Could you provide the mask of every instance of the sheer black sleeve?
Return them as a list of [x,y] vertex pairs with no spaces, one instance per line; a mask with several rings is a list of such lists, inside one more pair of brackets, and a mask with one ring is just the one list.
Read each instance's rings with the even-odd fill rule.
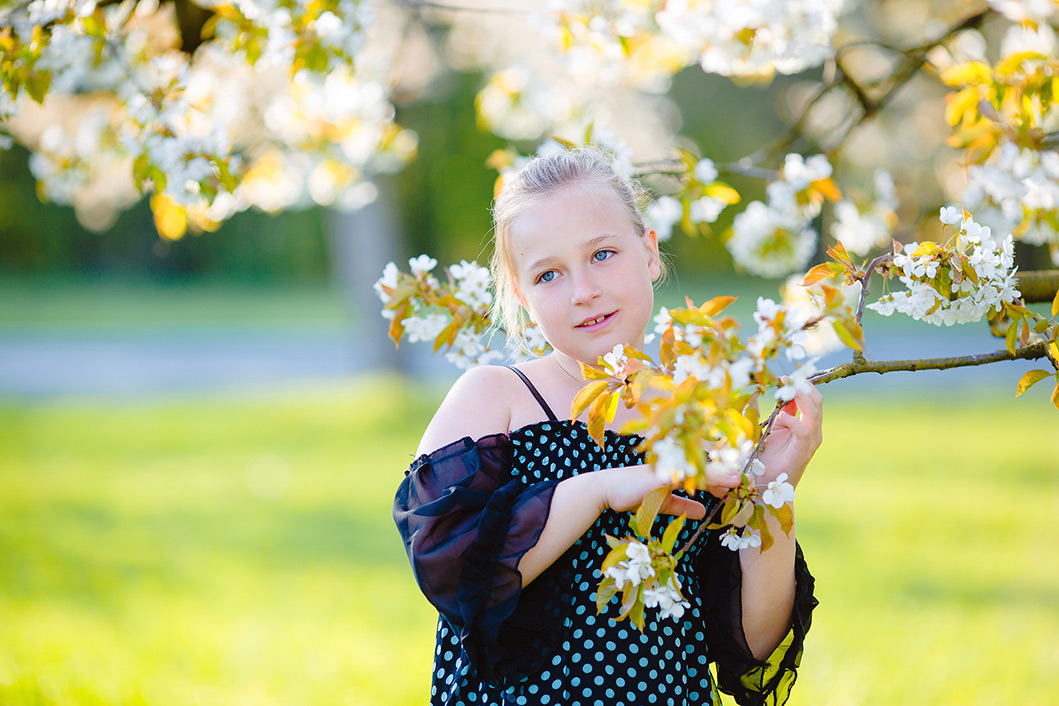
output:
[[547,571],[523,590],[517,566],[522,556],[537,543],[548,516],[552,496],[557,480],[527,485],[511,477],[511,443],[506,435],[491,435],[474,442],[467,437],[421,457],[413,463],[397,492],[393,513],[417,581],[424,594],[456,632],[480,678],[504,683],[535,664],[541,652],[530,648],[540,642],[553,621],[544,619],[543,612],[555,609]]
[[711,661],[716,663],[719,688],[734,697],[741,706],[778,706],[786,702],[796,679],[805,636],[810,627],[812,611],[818,603],[813,594],[814,580],[807,567],[800,546],[796,546],[795,571],[796,586],[791,628],[774,652],[765,660],[756,659],[749,648],[742,627],[742,573],[738,553],[720,545],[720,532],[712,532],[706,547],[700,556],[698,571],[703,583],[703,598],[706,611],[707,641]]

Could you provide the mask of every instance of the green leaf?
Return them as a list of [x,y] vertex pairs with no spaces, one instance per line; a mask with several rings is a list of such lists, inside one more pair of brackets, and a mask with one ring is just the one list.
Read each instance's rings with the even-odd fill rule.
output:
[[644,626],[644,605],[642,597],[643,584],[641,582],[640,589],[637,593],[637,598],[629,614],[629,619],[637,628],[641,632],[643,632]]
[[725,502],[721,512],[721,516],[720,521],[722,525],[730,525],[740,509],[740,504],[737,498],[733,496],[729,496]]
[[789,537],[790,533],[793,528],[793,511],[790,504],[786,503],[779,509],[769,507],[769,511],[773,516],[777,518],[785,534]]
[[764,506],[760,505],[754,505],[754,513],[746,525],[752,529],[758,531],[761,539],[761,544],[760,551],[764,552],[773,545],[774,541],[766,521]]
[[668,554],[672,552],[678,537],[685,524],[686,516],[683,514],[671,521],[664,532],[661,545],[664,552]]
[[605,577],[597,589],[596,606],[597,604],[597,613],[600,613],[610,601],[617,593],[616,581],[611,577]]
[[434,343],[433,352],[437,352],[442,346],[447,344],[451,348],[452,343],[458,331],[459,325],[458,319],[453,318],[448,325],[443,328],[436,337]]
[[651,529],[657,516],[662,503],[670,493],[669,487],[661,487],[650,491],[643,499],[636,513],[636,518],[637,534],[645,539],[650,537]]
[[621,610],[617,619],[620,620],[628,616],[637,601],[639,591],[638,590],[639,586],[634,586],[630,583],[626,583],[625,587],[623,590]]
[[1016,394],[1016,398],[1035,384],[1052,375],[1047,371],[1038,369],[1029,371],[1023,375],[1018,384]]
[[604,559],[601,568],[601,572],[604,572],[610,568],[614,567],[627,558],[627,552],[628,542],[619,542],[619,545],[613,548]]
[[839,339],[849,348],[864,352],[864,331],[856,321],[844,321],[834,320],[831,325],[835,332],[839,334]]
[[731,524],[738,527],[744,526],[748,522],[749,522],[757,506],[751,501],[746,501],[732,519]]
[[1005,347],[1013,356],[1016,351],[1016,342],[1019,320],[1013,320],[1009,326],[1005,338]]
[[24,85],[25,89],[32,99],[41,105],[48,92],[52,78],[50,72],[44,71],[31,71],[26,74]]

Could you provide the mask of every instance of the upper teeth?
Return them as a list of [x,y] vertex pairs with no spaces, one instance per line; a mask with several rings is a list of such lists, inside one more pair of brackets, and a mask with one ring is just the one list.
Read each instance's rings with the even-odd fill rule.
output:
[[583,322],[582,326],[583,325],[592,325],[601,321],[605,318],[605,315],[603,315],[591,320]]

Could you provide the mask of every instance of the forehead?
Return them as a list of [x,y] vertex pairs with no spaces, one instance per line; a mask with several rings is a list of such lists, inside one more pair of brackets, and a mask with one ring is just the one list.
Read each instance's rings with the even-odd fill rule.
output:
[[612,235],[622,238],[639,236],[622,201],[610,188],[600,185],[571,185],[551,194],[537,198],[512,221],[509,231],[509,244],[516,266],[523,266],[532,260],[553,255],[550,251],[576,247],[603,235]]

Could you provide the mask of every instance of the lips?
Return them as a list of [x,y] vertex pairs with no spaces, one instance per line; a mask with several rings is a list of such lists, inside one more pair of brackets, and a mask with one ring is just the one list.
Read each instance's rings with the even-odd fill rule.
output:
[[589,328],[587,329],[598,327],[610,319],[616,312],[612,312],[607,314],[600,314],[586,319],[576,326],[578,328]]

